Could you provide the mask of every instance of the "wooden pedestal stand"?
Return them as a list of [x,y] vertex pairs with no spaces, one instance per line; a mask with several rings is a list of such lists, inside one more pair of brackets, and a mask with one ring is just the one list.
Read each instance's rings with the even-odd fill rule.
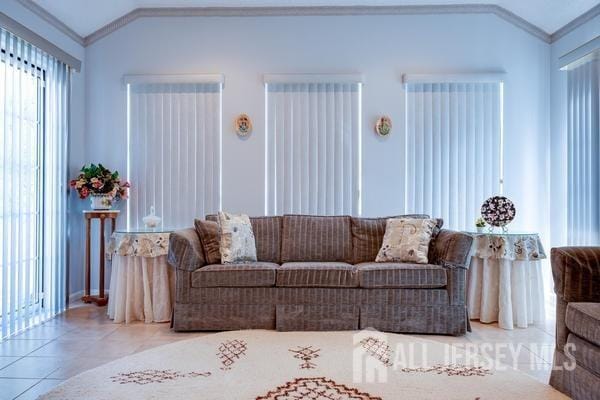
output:
[[[87,210],[83,212],[85,218],[86,226],[85,264],[85,292],[82,301],[86,303],[94,302],[99,306],[105,306],[108,302],[108,298],[105,294],[104,288],[105,262],[105,219],[111,219],[111,235],[115,229],[116,219],[119,214],[119,210]],[[99,287],[99,292],[98,296],[92,296],[90,292],[91,280],[91,237],[90,233],[91,227],[91,221],[94,219],[100,219],[100,242]]]

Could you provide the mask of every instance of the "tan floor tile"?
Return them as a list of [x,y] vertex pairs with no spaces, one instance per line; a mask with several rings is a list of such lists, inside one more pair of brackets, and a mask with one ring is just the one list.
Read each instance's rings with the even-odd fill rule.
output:
[[0,357],[0,369],[1,369],[14,362],[20,359],[22,357]]
[[538,344],[526,344],[529,350],[534,353],[546,363],[552,363],[553,361],[555,346],[554,344],[549,344],[551,345],[545,344],[540,345]]
[[19,356],[24,356],[32,352],[50,342],[50,340],[16,340],[11,339],[0,342],[0,356],[8,356],[12,357]]
[[548,384],[552,367],[548,364],[544,363],[545,364],[539,364],[528,366],[519,366],[518,370],[524,373],[545,384]]
[[39,326],[29,329],[15,336],[14,335],[14,339],[24,340],[35,339],[45,339],[52,340],[57,338],[74,329],[74,328],[66,326],[56,326],[43,324]]
[[0,377],[7,378],[36,378],[41,379],[46,377],[51,373],[59,368],[63,360],[57,357],[47,357],[43,358],[31,357],[24,357],[0,370]]
[[16,400],[36,400],[40,396],[46,393],[51,390],[63,381],[58,379],[43,379],[38,383],[19,396]]
[[112,340],[125,340],[136,339],[141,340],[149,338],[155,335],[161,328],[161,327],[154,324],[136,324],[134,325],[124,325],[120,326],[115,330],[105,337],[105,339]]
[[70,340],[58,339],[60,340],[55,340],[41,347],[28,355],[32,357],[50,357],[73,358],[78,357],[80,353],[97,340],[92,341],[88,340],[76,340],[74,339]]
[[116,359],[120,357],[109,358],[99,357],[83,357],[79,358],[68,359],[63,362],[58,369],[46,377],[52,379],[67,379],[86,371],[100,366]]
[[0,378],[0,400],[11,400],[23,393],[36,384],[41,380],[37,379],[10,379]]
[[80,324],[79,326],[73,329],[59,338],[59,339],[64,340],[68,340],[72,339],[75,340],[100,338],[104,338],[113,333],[118,329],[119,329],[119,325],[115,324],[105,325],[88,325]]
[[179,341],[181,340],[149,340],[139,345],[134,351],[136,353],[144,351],[155,348],[161,346],[171,344]]

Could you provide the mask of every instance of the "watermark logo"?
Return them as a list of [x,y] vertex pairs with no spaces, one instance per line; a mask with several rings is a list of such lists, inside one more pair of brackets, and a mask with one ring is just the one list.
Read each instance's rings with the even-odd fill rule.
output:
[[[548,362],[552,361],[554,348],[546,343],[506,343],[490,342],[472,343],[467,340],[463,343],[448,344],[435,341],[422,340],[408,336],[399,336],[399,340],[392,334],[387,334],[370,328],[353,334],[353,383],[386,383],[392,370],[407,373],[432,373],[450,376],[482,376],[491,375],[495,372],[513,369],[523,370],[524,368],[533,371],[548,368]],[[569,343],[564,346],[565,362],[560,365],[554,365],[552,369],[571,371],[576,367],[575,355],[575,344]]]
[[388,379],[388,368],[393,365],[393,352],[388,343],[388,339],[386,334],[375,330],[368,329],[353,334],[353,382],[358,383],[362,382],[373,383],[385,383]]

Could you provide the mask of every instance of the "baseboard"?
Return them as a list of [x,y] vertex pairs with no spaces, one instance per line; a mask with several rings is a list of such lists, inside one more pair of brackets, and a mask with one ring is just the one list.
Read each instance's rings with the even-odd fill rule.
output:
[[[78,291],[69,295],[69,304],[80,301],[83,295],[84,295],[84,291],[83,290],[79,290],[81,291]],[[97,295],[99,294],[99,290],[95,289],[92,289],[91,291],[91,295]]]

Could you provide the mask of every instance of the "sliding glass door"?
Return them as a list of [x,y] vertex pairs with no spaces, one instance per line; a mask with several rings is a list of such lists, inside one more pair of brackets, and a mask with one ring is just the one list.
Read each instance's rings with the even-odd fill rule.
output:
[[2,192],[0,199],[0,317],[4,323],[6,319],[14,321],[17,316],[37,313],[32,308],[39,307],[43,288],[41,280],[43,264],[40,252],[42,247],[41,224],[41,182],[43,114],[43,72],[35,69],[33,73],[2,61],[0,66],[0,109],[5,110],[0,116],[0,185]]
[[64,310],[66,303],[66,217],[68,110],[70,86],[70,67],[9,32],[0,28],[0,315],[0,340],[47,319]]

